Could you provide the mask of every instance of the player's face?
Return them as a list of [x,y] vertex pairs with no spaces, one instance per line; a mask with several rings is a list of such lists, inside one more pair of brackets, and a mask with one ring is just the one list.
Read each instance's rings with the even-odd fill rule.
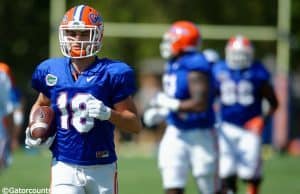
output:
[[176,36],[169,33],[166,33],[163,37],[163,39],[160,45],[160,52],[161,56],[165,59],[168,59],[174,56],[175,52],[174,54],[172,47],[172,44],[176,42],[177,39]]
[[80,40],[85,41],[83,40],[88,40],[90,35],[90,30],[66,30],[67,37],[71,38],[75,40]]
[[90,30],[66,30],[66,36],[69,41],[71,41],[71,45],[72,47],[83,46],[81,45],[80,45],[78,41],[89,41],[90,39]]
[[86,51],[87,46],[90,44],[91,36],[91,30],[89,29],[73,30],[73,29],[71,30],[67,30],[65,31],[66,37],[69,42],[69,45],[68,45],[70,49],[73,54],[78,54]]

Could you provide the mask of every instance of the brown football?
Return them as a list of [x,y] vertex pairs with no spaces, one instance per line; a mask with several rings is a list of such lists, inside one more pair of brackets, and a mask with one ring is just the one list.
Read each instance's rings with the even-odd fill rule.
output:
[[31,135],[33,139],[42,138],[40,139],[45,140],[50,136],[54,134],[54,128],[52,124],[53,118],[54,120],[54,112],[51,107],[47,106],[41,106],[35,110],[32,114],[32,121],[29,126],[30,128]]

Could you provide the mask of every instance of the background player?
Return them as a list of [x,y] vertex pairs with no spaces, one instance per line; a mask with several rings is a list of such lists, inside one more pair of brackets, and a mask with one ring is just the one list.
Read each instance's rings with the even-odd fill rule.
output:
[[20,143],[19,140],[21,133],[23,125],[24,117],[24,101],[21,95],[21,93],[18,87],[16,86],[15,79],[11,70],[11,69],[8,64],[1,62],[0,65],[0,72],[2,72],[6,74],[10,80],[11,86],[12,84],[11,91],[11,95],[10,93],[12,104],[13,102],[13,125],[11,131],[11,142],[10,140],[11,145],[11,149],[14,150],[18,148]]
[[[261,170],[262,161],[261,160],[261,141],[260,137],[264,126],[264,119],[271,116],[276,109],[278,104],[274,91],[270,82],[270,75],[263,65],[259,62],[254,60],[254,49],[250,41],[244,36],[238,35],[229,39],[225,49],[226,60],[219,63],[214,66],[214,74],[216,81],[216,85],[220,98],[220,113],[222,121],[220,129],[220,175],[222,179],[222,186],[225,193],[237,193],[236,182],[236,178],[239,177],[248,183],[247,194],[257,194],[259,185],[262,179]],[[270,109],[264,116],[262,109],[262,101],[264,98],[270,103]]]
[[167,116],[167,127],[159,146],[159,150],[158,159],[164,188],[166,194],[183,194],[188,176],[188,171],[191,166],[199,191],[204,194],[211,194],[216,192],[217,188],[217,152],[216,147],[217,143],[214,134],[213,126],[214,122],[214,114],[212,109],[211,88],[211,66],[202,54],[197,51],[201,38],[198,28],[192,23],[188,21],[176,21],[164,35],[160,48],[162,57],[168,60],[165,69],[163,77],[163,93],[158,93],[151,102],[152,107],[144,113],[144,120],[146,124],[154,124],[161,121],[163,117]]
[[11,99],[11,95],[12,85],[11,81],[7,74],[2,71],[0,71],[0,83],[1,87],[0,100],[0,120],[1,118],[0,127],[0,170],[1,170],[5,167],[7,167],[10,163],[11,158],[10,153],[11,145],[10,147],[11,138],[13,134],[12,130],[13,128],[13,120],[12,116],[13,108],[13,103]]
[[140,119],[136,116],[136,108],[131,96],[135,91],[135,83],[133,71],[128,65],[122,62],[105,58],[99,59],[95,54],[101,50],[103,34],[103,21],[101,16],[94,8],[84,5],[80,5],[72,8],[65,14],[59,28],[59,36],[61,51],[67,57],[50,59],[41,63],[36,69],[32,77],[32,86],[40,93],[32,108],[31,113],[39,106],[51,106],[55,112],[56,135],[52,144],[49,140],[42,144],[39,139],[35,140],[31,138],[29,130],[26,131],[26,144],[31,147],[49,144],[53,157],[51,172],[51,193],[91,193],[110,194],[117,193],[117,174],[116,155],[114,143],[114,128],[117,127],[125,131],[136,133],[141,129]]

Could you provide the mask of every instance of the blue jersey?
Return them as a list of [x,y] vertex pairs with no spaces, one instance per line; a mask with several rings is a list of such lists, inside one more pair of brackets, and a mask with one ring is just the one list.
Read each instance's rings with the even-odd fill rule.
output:
[[[180,100],[184,100],[190,98],[190,95],[188,83],[188,74],[193,71],[201,72],[207,74],[210,79],[211,77],[211,66],[202,54],[197,52],[189,52],[167,62],[165,70],[163,77],[163,84],[164,92],[170,96]],[[212,99],[210,96],[208,107],[206,111],[200,112],[170,112],[167,118],[167,123],[170,125],[174,125],[180,129],[185,130],[203,128],[212,128],[214,121],[214,116],[212,106]]]
[[[129,66],[122,62],[108,59],[98,59],[79,75],[78,79],[75,82],[71,73],[71,60],[68,58],[57,58],[44,61],[39,65],[33,74],[32,79],[32,87],[46,96],[51,100],[51,105],[55,112],[55,124],[57,131],[55,140],[50,149],[51,149],[53,156],[56,160],[79,165],[90,165],[111,163],[117,160],[115,151],[114,138],[114,130],[115,126],[109,121],[102,121],[93,118],[87,117],[86,104],[89,95],[92,95],[103,102],[106,106],[113,107],[113,105],[125,99],[135,92],[135,80],[133,71]],[[88,133],[79,133],[76,129],[87,127],[91,129]]]
[[229,122],[235,124],[239,126],[243,126],[248,120],[254,117],[262,114],[262,98],[261,90],[263,85],[270,80],[270,74],[260,62],[255,62],[248,68],[240,70],[234,70],[230,69],[224,61],[222,61],[215,65],[213,69],[213,73],[215,78],[215,85],[218,92],[220,96],[221,110],[221,116],[223,121]]

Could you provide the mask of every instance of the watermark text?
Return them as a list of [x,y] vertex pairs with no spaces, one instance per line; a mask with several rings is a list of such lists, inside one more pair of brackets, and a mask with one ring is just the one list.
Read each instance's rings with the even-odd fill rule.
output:
[[3,194],[48,194],[50,193],[50,189],[48,188],[30,188],[14,187],[1,187],[3,188],[1,190]]

